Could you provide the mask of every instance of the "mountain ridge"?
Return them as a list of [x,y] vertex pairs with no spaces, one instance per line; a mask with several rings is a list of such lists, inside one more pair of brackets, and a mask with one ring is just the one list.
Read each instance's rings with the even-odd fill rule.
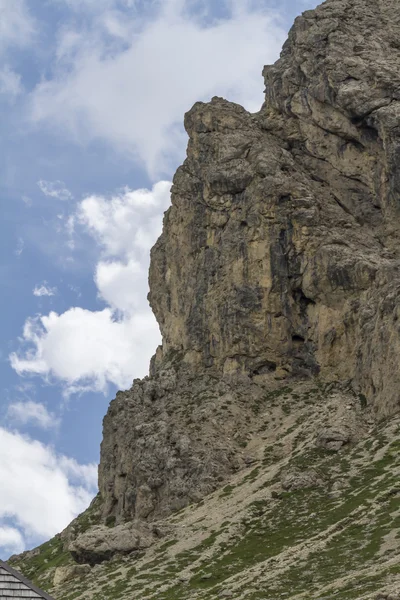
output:
[[[28,575],[71,598],[143,597],[164,599],[229,597],[234,598],[372,598],[376,590],[399,583],[397,458],[399,397],[399,269],[400,43],[400,6],[393,0],[330,0],[297,18],[276,64],[263,69],[266,99],[259,113],[250,114],[240,106],[215,96],[209,103],[198,102],[184,117],[189,140],[186,159],[175,175],[162,233],[151,253],[149,301],[160,326],[163,342],[152,359],[149,377],[134,381],[132,389],[117,394],[104,420],[99,475],[99,495],[90,508],[44,549],[13,558],[11,563],[27,570]],[[203,515],[208,536],[199,540],[190,516],[201,513],[201,503],[220,514],[227,498],[244,526]],[[377,578],[352,597],[343,570],[348,559],[352,586],[356,573]],[[321,550],[333,572],[311,569],[319,585],[315,586],[300,571],[309,569]],[[176,512],[191,526],[192,543],[173,525]],[[352,549],[361,550],[367,568],[350,558]],[[281,566],[293,587],[278,586]],[[323,596],[322,572],[328,580],[331,596]],[[119,584],[119,591],[109,587],[106,570]],[[157,551],[171,567],[169,573],[157,562]],[[95,573],[103,574],[103,591],[95,583]],[[385,520],[380,504],[382,497],[390,518]],[[220,566],[221,575],[209,565],[211,560]],[[174,562],[182,566],[181,582]],[[299,581],[287,575],[293,569]],[[267,525],[270,516],[276,529]]]

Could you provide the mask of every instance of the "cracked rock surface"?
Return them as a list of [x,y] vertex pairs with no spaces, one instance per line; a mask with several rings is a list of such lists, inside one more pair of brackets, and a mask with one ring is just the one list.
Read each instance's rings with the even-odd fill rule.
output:
[[[238,105],[216,97],[209,103],[197,103],[184,117],[189,140],[186,159],[173,178],[172,205],[165,215],[163,232],[151,253],[149,298],[164,339],[152,362],[150,378],[137,382],[113,402],[105,419],[100,470],[100,486],[105,514],[118,518],[156,518],[207,494],[242,464],[240,440],[233,438],[238,419],[243,422],[252,400],[285,381],[317,377],[322,381],[348,381],[381,418],[399,410],[399,270],[400,180],[399,176],[400,8],[393,0],[330,0],[297,19],[276,65],[265,67],[266,100],[259,113],[251,114]],[[238,413],[227,422],[212,416],[228,396]],[[349,434],[338,431],[321,437],[320,444],[340,449]],[[249,431],[244,423],[242,438]]]
[[[400,3],[396,0],[330,0],[297,18],[276,64],[264,67],[265,103],[255,115],[220,97],[196,103],[183,119],[189,139],[186,159],[174,176],[169,210],[165,214],[163,232],[151,252],[149,300],[160,327],[162,342],[151,362],[149,375],[115,397],[104,420],[99,477],[99,495],[90,508],[49,545],[58,565],[57,586],[73,577],[75,565],[90,565],[94,594],[82,584],[69,588],[68,600],[139,597],[170,600],[229,598],[256,600],[267,598],[367,600],[398,597],[399,567],[398,448],[400,395]],[[118,587],[110,592],[106,569],[119,559]],[[23,555],[22,565],[35,565],[47,551]],[[102,588],[96,589],[96,573],[103,573]],[[43,576],[39,566],[29,572]]]

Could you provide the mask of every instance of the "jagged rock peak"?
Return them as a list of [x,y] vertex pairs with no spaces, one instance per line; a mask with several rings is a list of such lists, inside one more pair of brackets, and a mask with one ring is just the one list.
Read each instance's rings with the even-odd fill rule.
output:
[[56,597],[107,597],[192,598],[290,597],[325,598],[358,594],[363,600],[398,599],[399,557],[395,534],[398,516],[399,412],[400,176],[400,3],[396,0],[331,0],[297,18],[277,63],[264,68],[265,101],[259,112],[252,115],[240,106],[217,97],[206,103],[198,102],[184,117],[189,140],[186,159],[173,178],[172,205],[165,215],[163,232],[152,251],[149,300],[160,326],[163,342],[151,362],[149,377],[135,381],[131,389],[117,394],[105,416],[99,475],[100,493],[86,512],[50,543],[14,559],[26,573],[56,586]]
[[[195,105],[184,117],[189,140],[186,160],[174,176],[171,207],[165,215],[163,232],[152,251],[149,298],[164,339],[152,362],[150,378],[134,382],[132,389],[116,396],[105,419],[99,480],[105,518],[115,517],[117,524],[126,519],[154,520],[206,495],[253,457],[242,450],[255,426],[253,406],[286,382],[317,377],[320,382],[347,382],[380,417],[398,411],[400,343],[398,330],[400,277],[399,272],[399,178],[400,5],[392,0],[331,0],[298,18],[276,64],[265,68],[266,100],[259,113],[251,114],[241,107],[218,97]],[[227,420],[219,410],[221,405],[233,407]]]

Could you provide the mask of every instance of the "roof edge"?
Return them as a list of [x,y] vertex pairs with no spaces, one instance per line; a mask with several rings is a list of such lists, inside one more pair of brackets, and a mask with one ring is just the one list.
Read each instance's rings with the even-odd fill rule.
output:
[[0,568],[2,568],[12,575],[18,579],[25,585],[45,600],[56,600],[45,592],[36,586],[19,572],[11,567],[4,561],[0,560]]

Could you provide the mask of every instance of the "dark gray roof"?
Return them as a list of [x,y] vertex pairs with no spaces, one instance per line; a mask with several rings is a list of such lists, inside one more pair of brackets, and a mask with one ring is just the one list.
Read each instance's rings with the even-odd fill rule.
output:
[[4,562],[0,560],[0,600],[24,600],[28,599],[41,600],[54,600],[52,597],[38,588],[18,572]]

